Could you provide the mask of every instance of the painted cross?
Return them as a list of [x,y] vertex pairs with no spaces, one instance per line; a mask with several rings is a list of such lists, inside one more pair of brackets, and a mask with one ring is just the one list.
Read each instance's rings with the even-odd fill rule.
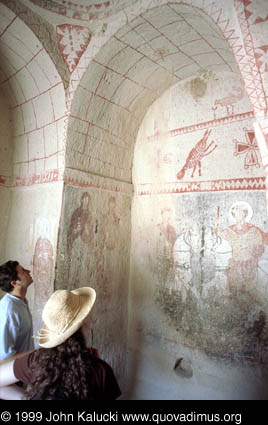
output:
[[244,168],[247,169],[250,167],[255,165],[258,169],[260,166],[257,154],[258,148],[257,140],[256,140],[254,131],[250,129],[250,131],[245,128],[244,129],[247,141],[245,142],[241,142],[235,139],[233,141],[236,145],[236,149],[234,153],[234,156],[245,154],[244,163]]

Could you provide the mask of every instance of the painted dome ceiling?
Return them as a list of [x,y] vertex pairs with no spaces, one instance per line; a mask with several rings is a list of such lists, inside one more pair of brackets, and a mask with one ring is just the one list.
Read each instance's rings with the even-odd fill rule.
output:
[[138,0],[70,0],[72,1],[64,0],[29,0],[33,3],[45,9],[58,14],[71,18],[80,20],[85,21],[91,20],[99,18],[103,18],[116,13],[120,11],[124,8],[128,6],[133,5]]

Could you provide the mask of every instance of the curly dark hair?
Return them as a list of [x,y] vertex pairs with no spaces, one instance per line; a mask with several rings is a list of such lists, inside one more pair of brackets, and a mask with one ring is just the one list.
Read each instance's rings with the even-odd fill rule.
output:
[[8,293],[12,291],[14,289],[12,285],[11,284],[12,281],[16,281],[18,279],[16,267],[19,265],[19,261],[12,261],[10,260],[0,266],[0,287],[3,291]]
[[[32,367],[32,373],[34,377],[32,385],[28,386],[25,395],[26,399],[31,400],[67,399],[82,400],[91,400],[95,398],[95,394],[93,394],[94,382],[92,383],[92,378],[95,375],[90,373],[97,359],[93,354],[92,350],[86,347],[85,340],[80,328],[77,332],[67,339],[64,343],[53,348],[40,348],[36,353]],[[92,385],[88,385],[90,380]]]

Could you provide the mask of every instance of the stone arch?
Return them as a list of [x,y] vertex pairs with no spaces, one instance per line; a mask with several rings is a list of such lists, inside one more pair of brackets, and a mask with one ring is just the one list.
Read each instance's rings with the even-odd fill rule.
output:
[[[240,300],[236,297],[232,308],[227,302],[224,306],[217,302],[218,296],[225,297],[224,291],[235,282],[239,285],[238,275],[241,271],[241,264],[237,259],[237,254],[231,237],[228,242],[227,230],[225,244],[221,245],[222,252],[216,248],[215,255],[210,256],[212,248],[207,249],[211,242],[208,236],[210,224],[206,223],[207,218],[218,214],[222,207],[223,196],[210,194],[209,180],[213,178],[208,171],[204,178],[206,182],[203,187],[201,173],[194,178],[189,171],[195,171],[194,160],[202,153],[195,149],[195,142],[188,147],[184,157],[184,163],[188,154],[188,175],[183,182],[184,174],[176,177],[176,163],[179,159],[178,150],[183,156],[183,148],[191,139],[191,134],[196,136],[196,142],[206,135],[205,129],[212,129],[212,135],[208,142],[211,149],[211,164],[206,166],[213,170],[213,162],[217,160],[213,153],[213,145],[216,149],[227,139],[232,139],[232,133],[224,134],[217,141],[213,126],[215,122],[220,126],[221,118],[214,119],[204,118],[205,128],[199,120],[196,125],[190,125],[188,117],[183,115],[179,99],[183,99],[183,106],[187,107],[187,96],[183,97],[183,90],[178,90],[177,113],[182,115],[184,124],[174,125],[180,120],[172,116],[173,130],[162,124],[165,120],[165,106],[171,102],[173,87],[149,108],[136,143],[133,177],[134,191],[132,229],[131,299],[135,300],[128,320],[133,324],[129,341],[136,341],[129,348],[135,366],[135,357],[140,355],[140,343],[144,344],[144,368],[137,365],[138,387],[146,395],[146,379],[141,378],[147,369],[156,371],[161,368],[164,355],[167,351],[170,363],[174,353],[181,352],[191,366],[199,355],[196,350],[206,350],[207,338],[211,338],[207,346],[206,354],[214,356],[223,355],[228,363],[237,353],[243,361],[250,357],[258,365],[266,354],[266,330],[263,325],[262,333],[257,350],[252,349],[255,336],[253,329],[257,325],[259,318],[266,320],[267,310],[262,311],[262,299],[266,293],[266,278],[260,279],[256,285],[257,263],[266,259],[261,254],[266,245],[262,243],[262,229],[253,226],[259,238],[260,251],[255,247],[250,255],[250,246],[240,241],[240,249],[244,246],[252,263],[249,268],[253,275],[248,277],[252,291],[249,297],[246,289]],[[253,167],[251,184],[245,185],[244,179],[221,184],[214,182],[213,192],[235,188],[239,191],[243,187],[249,192],[238,192],[241,199],[251,198],[259,213],[255,214],[255,223],[265,227],[266,222],[264,214],[264,169],[260,173]],[[258,114],[254,102],[258,90],[250,92],[248,78],[254,78],[251,69],[244,70],[250,59],[247,55],[239,57],[236,55],[240,69],[244,69],[242,87],[245,83],[248,94],[244,92],[243,96],[251,130],[250,134],[254,138],[252,128],[253,120]],[[172,397],[177,398],[185,397],[185,393],[180,393],[179,385],[174,378],[174,389]],[[257,382],[249,386],[249,397],[255,397]],[[226,152],[219,160],[218,167],[227,160],[227,152],[232,146],[226,146]],[[239,345],[229,344],[232,338],[233,324],[238,332],[234,339]],[[232,99],[228,96],[230,87],[225,87],[227,96],[223,95],[223,106]],[[223,314],[210,316],[216,304],[218,310],[223,307]],[[219,266],[226,267],[225,261],[229,262],[232,257],[226,277]],[[248,313],[249,311],[253,320],[248,328],[249,332],[245,331]],[[209,312],[205,326],[202,315],[202,307]],[[225,196],[230,204],[236,197],[234,192]],[[219,211],[210,212],[216,202],[220,203]],[[145,309],[150,319],[147,323],[143,313]],[[149,377],[148,395],[153,386]],[[177,151],[171,148],[172,143],[176,144],[177,136]],[[198,245],[202,239],[204,244],[199,252]],[[220,347],[223,340],[226,344],[220,354]],[[217,331],[212,329],[219,319]],[[200,337],[200,346],[193,340]],[[193,101],[190,107],[198,109]],[[228,112],[223,121],[228,122]],[[253,189],[263,189],[261,194]],[[183,331],[188,337],[183,341]],[[204,266],[197,269],[202,261]],[[186,192],[191,192],[188,200]],[[205,291],[199,286],[201,281]],[[231,316],[233,321],[231,326],[229,320]],[[194,337],[190,344],[191,333]],[[223,250],[226,257],[223,262]],[[212,303],[207,302],[211,296]],[[172,388],[171,379],[168,385]],[[148,253],[148,247],[153,248]],[[154,311],[154,301],[157,305]],[[158,313],[161,308],[162,316]],[[261,198],[261,205],[257,203]],[[211,295],[207,295],[212,290]]]
[[[1,62],[1,79],[0,83],[1,99],[1,106],[5,112],[1,117],[6,116],[5,123],[6,132],[2,132],[0,146],[5,160],[1,165],[1,214],[5,218],[1,223],[2,229],[3,243],[1,254],[1,263],[11,258],[21,262],[24,266],[32,269],[36,268],[36,245],[38,241],[38,258],[49,254],[50,258],[47,263],[51,269],[48,274],[49,278],[46,283],[48,292],[52,291],[57,235],[57,225],[59,218],[61,203],[64,162],[64,151],[66,107],[64,85],[60,76],[54,64],[43,45],[33,32],[16,13],[1,3],[1,33],[0,40]],[[50,231],[44,235],[38,222],[48,220]],[[45,301],[40,299],[35,305],[34,318],[39,320],[39,306]],[[34,288],[29,293],[29,302],[34,303]],[[35,279],[38,287],[38,275]],[[46,237],[47,244],[43,241]],[[52,249],[47,249],[48,244]]]
[[[75,162],[81,161],[78,168],[89,171],[91,166],[86,163],[94,160],[94,151],[96,144],[93,140],[107,141],[107,133],[112,140],[117,137],[125,139],[124,132],[128,134],[127,138],[131,139],[131,146],[135,143],[136,134],[139,124],[149,105],[169,87],[182,79],[187,78],[208,69],[227,69],[231,71],[238,70],[234,58],[231,59],[229,45],[236,51],[238,45],[242,48],[235,31],[230,23],[230,19],[224,17],[224,10],[212,7],[209,2],[205,3],[204,10],[188,2],[175,2],[170,5],[165,1],[152,2],[148,5],[142,2],[137,9],[143,11],[140,16],[134,6],[126,10],[129,15],[117,33],[111,34],[109,39],[101,48],[96,46],[94,58],[91,43],[84,55],[91,58],[87,68],[82,68],[83,76],[75,92],[71,108],[71,113],[68,129],[69,133],[66,154],[66,167],[76,168]],[[179,44],[179,34],[170,42],[167,37],[155,28],[162,25],[156,20],[156,27],[151,25],[152,37],[152,47],[147,39],[148,24],[145,19],[142,26],[138,21],[147,15],[175,13],[177,17],[177,23],[184,20],[183,13],[190,15],[192,10],[193,19],[193,25],[186,27],[198,32],[197,36],[201,41],[202,33],[195,26],[195,20],[203,19],[203,26],[206,21],[215,23],[213,31],[217,34],[219,48],[211,46],[210,52],[198,61],[193,60],[196,53],[191,57],[190,48],[196,49],[196,42],[185,52],[181,50]],[[122,167],[125,156],[121,151],[116,157],[119,163],[114,167],[117,175],[109,175],[130,182],[130,177]],[[206,59],[212,51],[217,53],[218,64],[207,64]],[[104,147],[103,164],[93,172],[102,174],[106,156]],[[80,147],[81,143],[76,143],[77,138],[76,134],[82,134],[84,139],[82,150]],[[166,42],[166,50],[156,45],[159,40]],[[220,50],[229,55],[228,60],[221,59]],[[94,133],[95,122],[100,126],[95,137]],[[102,125],[108,115],[111,117],[105,125],[102,130]],[[148,52],[138,49],[140,43]],[[139,25],[139,35],[135,31],[135,25]],[[181,31],[187,41],[184,27]],[[129,158],[129,144],[126,151]],[[91,139],[95,146],[92,150]],[[174,72],[173,65],[178,67]],[[130,123],[125,127],[126,120]],[[114,164],[108,163],[107,168]],[[128,164],[128,170],[131,164],[131,160]],[[100,142],[103,146],[108,143]],[[148,81],[152,82],[146,87]],[[72,154],[73,149],[76,154]]]
[[[206,88],[206,80],[209,74],[222,71],[240,74],[231,46],[238,44],[235,15],[228,21],[222,9],[214,9],[209,2],[177,2],[169,3],[162,1],[156,3],[140,2],[136,9],[128,9],[120,22],[115,25],[117,30],[113,32],[103,45],[100,41],[95,50],[91,42],[85,55],[89,63],[78,69],[83,75],[72,97],[67,134],[64,205],[58,257],[59,261],[56,288],[64,287],[68,273],[64,261],[70,240],[77,234],[76,216],[85,217],[86,213],[82,211],[81,203],[85,192],[89,193],[90,201],[87,222],[94,231],[88,240],[82,233],[80,249],[74,247],[78,236],[72,246],[76,257],[72,276],[79,276],[80,285],[89,281],[99,293],[99,303],[95,309],[96,320],[101,314],[106,322],[97,331],[98,345],[110,348],[103,352],[123,377],[125,372],[119,359],[124,358],[127,330],[122,324],[128,313],[127,304],[121,305],[127,291],[129,271],[124,274],[128,267],[130,220],[130,207],[132,199],[132,172],[133,154],[137,136],[141,123],[150,105],[170,87],[187,80],[193,97],[202,97]],[[106,227],[110,192],[112,192],[120,211],[115,212],[113,225]],[[117,247],[110,253],[104,235],[113,229],[117,236]],[[167,120],[163,120],[160,128],[154,127],[151,142],[168,131]],[[113,344],[114,332],[119,326],[121,330],[117,348]],[[117,219],[123,212],[122,200],[125,195],[128,201],[124,205],[124,217],[117,227]],[[109,262],[112,254],[115,264],[122,264],[115,271]],[[195,5],[206,5],[212,17]],[[143,296],[137,287],[135,288],[135,300]],[[99,257],[98,246],[104,246],[103,255]],[[95,274],[99,264],[104,264],[104,269]],[[87,250],[89,258],[82,260]],[[84,271],[81,263],[88,263]],[[67,281],[70,288],[73,282]],[[225,28],[225,35],[220,27]]]
[[[256,134],[258,134],[257,140],[262,156],[263,163],[266,170],[268,159],[267,140],[268,124],[264,118],[267,114],[267,90],[265,86],[266,79],[264,73],[260,66],[265,65],[265,60],[262,64],[260,57],[266,53],[267,46],[257,46],[261,43],[254,39],[250,30],[250,25],[258,23],[265,23],[265,16],[262,16],[263,12],[260,4],[258,7],[251,2],[242,2],[234,0],[228,9],[210,0],[185,0],[184,2],[174,1],[172,4],[182,7],[191,8],[205,14],[216,24],[232,51],[241,74],[256,117]],[[124,14],[118,14],[118,18],[113,27],[104,32],[102,39],[93,37],[79,65],[79,74],[74,72],[73,79],[71,83],[72,89],[70,93],[72,97],[81,75],[87,71],[90,61],[104,44],[121,26],[130,24],[140,13],[167,4],[166,0],[153,0],[149,2],[145,0],[131,5],[124,10]]]
[[[51,170],[58,170],[63,168],[62,156],[64,147],[59,140],[63,140],[65,111],[65,96],[61,79],[52,61],[43,46],[28,27],[10,10],[1,4],[3,19],[1,39],[2,61],[1,71],[2,75],[1,82],[1,89],[11,114],[12,132],[12,144],[14,151],[12,155],[12,173],[13,185],[18,186],[25,184],[25,180],[31,183],[35,182],[35,175],[43,174]],[[20,39],[21,30],[24,34],[25,41]]]
[[70,77],[70,73],[59,48],[56,37],[56,33],[54,28],[52,24],[40,18],[41,17],[27,6],[20,2],[13,0],[3,0],[2,3],[6,5],[15,15],[23,21],[26,26],[30,28],[33,33],[41,43],[43,47],[51,59],[57,69],[57,73],[58,72],[66,90],[68,88]]

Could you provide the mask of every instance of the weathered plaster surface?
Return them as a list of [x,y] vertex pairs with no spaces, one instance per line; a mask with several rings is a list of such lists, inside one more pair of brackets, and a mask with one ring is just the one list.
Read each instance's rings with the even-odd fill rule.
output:
[[24,188],[13,188],[11,191],[11,206],[7,233],[5,255],[4,261],[11,259],[19,261],[23,266],[30,269],[34,278],[34,283],[30,288],[28,296],[33,316],[35,334],[39,330],[42,324],[41,313],[44,304],[49,296],[53,291],[54,271],[55,265],[57,244],[58,228],[61,210],[61,205],[62,183],[54,184],[52,188],[50,184],[43,184],[41,191],[38,185]]
[[[266,280],[267,230],[265,203],[268,158],[267,87],[267,14],[265,0],[231,0],[221,2],[210,0],[139,0],[70,2],[38,0],[0,0],[0,30],[0,85],[4,98],[1,108],[1,127],[6,135],[10,131],[12,145],[2,133],[0,168],[1,209],[3,234],[0,254],[4,260],[15,255],[24,264],[33,268],[35,282],[29,295],[34,306],[36,328],[41,325],[40,310],[51,290],[91,283],[99,295],[93,315],[94,343],[115,368],[116,373],[132,398],[197,398],[201,391],[204,398],[264,398],[266,376],[261,364],[266,361]],[[130,293],[128,297],[130,237],[132,233]],[[131,352],[128,365],[129,379],[125,379],[127,349]],[[135,191],[131,226],[132,180]],[[12,123],[8,126],[8,106]],[[236,358],[244,365],[237,366]]]
[[[91,286],[97,291],[97,299],[91,315],[93,334],[88,334],[88,343],[98,347],[102,356],[113,365],[123,387],[125,388],[126,357],[128,280],[129,276],[130,228],[131,185],[117,184],[113,181],[108,179],[90,177],[81,173],[75,173],[76,177],[84,178],[84,187],[67,184],[64,190],[63,220],[60,234],[55,289],[63,288],[72,289],[83,286]],[[69,178],[74,178],[74,174],[68,173]]]
[[[207,377],[210,386],[201,398],[210,397],[214,379],[223,382],[223,387],[215,392],[213,398],[229,398],[226,389],[229,385],[232,393],[234,380],[231,369],[236,368],[236,379],[243,381],[243,368],[248,369],[250,375],[268,361],[267,342],[268,335],[267,314],[268,281],[267,244],[268,226],[265,209],[264,171],[252,127],[253,123],[250,105],[238,75],[227,73],[208,73],[195,79],[190,79],[171,88],[150,108],[140,128],[136,146],[133,168],[133,178],[135,192],[132,209],[131,292],[131,312],[129,326],[129,341],[132,351],[130,357],[134,373],[134,397],[151,398],[165,397],[165,383],[161,389],[163,368],[170,379],[172,398],[183,397],[177,386],[182,379],[192,381],[183,385],[185,398],[198,397],[200,365],[213,368],[213,378]],[[263,390],[265,378],[258,383],[249,378],[248,391],[232,394],[234,398],[253,398]],[[153,383],[159,386],[157,391],[151,395],[145,383],[144,374],[147,367],[151,370]],[[162,352],[167,347],[168,354],[162,365],[158,364]],[[157,364],[161,371],[158,381],[156,376]],[[140,351],[131,341],[138,339]],[[136,359],[141,356],[144,360],[141,365]],[[150,355],[152,364],[148,366]]]

